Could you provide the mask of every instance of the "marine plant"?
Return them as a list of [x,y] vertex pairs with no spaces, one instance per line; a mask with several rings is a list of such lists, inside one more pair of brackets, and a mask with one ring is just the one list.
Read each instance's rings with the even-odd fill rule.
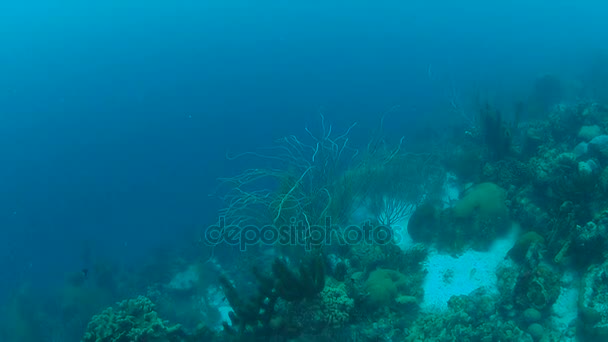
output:
[[478,122],[480,134],[488,153],[488,158],[495,160],[499,160],[504,158],[512,152],[512,138],[511,129],[503,120],[501,112],[487,103],[479,109]]
[[220,179],[220,189],[225,189],[222,198],[226,206],[219,214],[225,221],[227,226],[240,228],[250,225],[262,226],[271,225],[278,227],[287,226],[296,222],[302,222],[305,228],[305,237],[308,238],[309,228],[315,225],[324,225],[327,216],[335,220],[344,217],[339,212],[345,207],[349,207],[345,197],[336,198],[338,181],[343,173],[360,152],[350,145],[349,134],[356,124],[351,125],[347,130],[338,136],[334,136],[333,127],[325,123],[325,118],[321,114],[321,128],[320,135],[315,135],[309,128],[305,129],[309,139],[304,140],[292,135],[281,138],[269,153],[247,152],[227,157],[231,160],[251,156],[262,160],[265,167],[249,169],[233,177]]
[[258,283],[257,292],[248,297],[242,295],[234,284],[224,274],[220,278],[220,282],[229,303],[233,310],[230,314],[231,322],[224,322],[224,331],[236,341],[266,340],[270,337],[280,336],[284,338],[295,337],[301,333],[302,328],[285,317],[277,316],[277,304],[280,299],[297,304],[306,299],[316,298],[325,288],[325,272],[321,255],[315,254],[301,262],[298,272],[292,271],[284,260],[276,259],[272,266],[271,274],[265,274],[255,267],[253,271]]

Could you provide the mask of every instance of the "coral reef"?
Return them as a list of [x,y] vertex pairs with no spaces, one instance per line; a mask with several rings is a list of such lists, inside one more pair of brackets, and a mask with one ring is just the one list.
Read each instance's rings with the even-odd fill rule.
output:
[[[400,303],[411,302],[416,303],[416,298],[408,291],[412,289],[405,275],[393,270],[383,269],[379,269],[370,273],[365,283],[365,289],[368,295],[367,300],[367,304],[371,307],[384,307]],[[411,300],[407,298],[412,298]]]
[[[433,151],[409,152],[403,138],[391,146],[383,137],[376,137],[359,153],[347,137],[354,124],[342,135],[335,137],[323,119],[320,136],[308,132],[313,142],[291,136],[281,140],[278,156],[251,154],[267,162],[279,161],[279,168],[250,169],[238,177],[220,180],[227,188],[225,218],[239,230],[250,224],[276,224],[280,226],[301,222],[303,244],[258,245],[252,243],[239,260],[225,263],[214,262],[214,272],[199,273],[201,260],[180,264],[160,285],[147,287],[149,295],[165,305],[195,301],[202,312],[186,325],[174,325],[160,319],[155,306],[146,296],[124,301],[92,318],[83,341],[191,341],[194,336],[225,341],[325,341],[346,340],[369,341],[546,341],[604,340],[608,334],[608,275],[608,139],[608,109],[594,102],[557,102],[558,83],[551,77],[539,79],[533,99],[517,105],[516,122],[510,124],[496,107],[482,105],[476,125]],[[184,329],[213,315],[223,314],[224,323],[214,329]],[[328,241],[312,235],[315,226],[323,226],[333,238]],[[270,178],[276,187],[260,188],[259,180]],[[212,288],[223,303],[207,299]],[[386,228],[382,237],[373,235],[379,227]],[[543,110],[526,117],[537,104]],[[219,274],[219,285],[206,277]],[[347,234],[362,233],[355,239]]]
[[285,309],[294,313],[294,320],[300,324],[304,333],[314,333],[328,329],[333,330],[343,328],[349,324],[352,318],[351,316],[355,309],[355,301],[351,298],[348,295],[345,283],[330,280],[318,297],[313,299],[305,305],[290,305]]
[[426,341],[526,341],[533,342],[532,337],[524,331],[512,320],[503,320],[496,313],[496,299],[480,291],[469,296],[452,297],[448,304],[449,312],[441,314],[422,314],[405,334],[405,341],[419,342]]
[[582,332],[587,339],[600,341],[608,338],[608,310],[605,309],[608,307],[608,262],[604,262],[603,264],[590,267],[584,276],[581,281],[581,288],[579,300],[579,311],[581,320]]
[[160,341],[194,341],[200,338],[206,338],[208,341],[212,334],[202,329],[195,336],[189,335],[184,332],[179,324],[173,325],[161,319],[155,310],[155,305],[147,298],[142,295],[136,298],[117,303],[116,307],[110,307],[92,318],[83,337],[83,342]]
[[460,218],[468,218],[475,214],[484,217],[504,217],[508,215],[508,210],[505,203],[506,199],[506,194],[505,190],[492,183],[482,183],[470,189],[461,200],[460,200],[454,205],[453,210],[455,217]]

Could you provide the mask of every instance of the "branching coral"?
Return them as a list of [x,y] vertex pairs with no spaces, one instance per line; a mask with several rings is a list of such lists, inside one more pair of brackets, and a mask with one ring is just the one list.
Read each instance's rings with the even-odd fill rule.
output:
[[332,330],[346,327],[352,318],[351,315],[355,307],[355,301],[348,296],[345,284],[332,280],[330,280],[319,296],[308,302],[297,305],[291,305],[288,310],[294,313],[294,319],[301,323],[304,330],[316,334],[328,328]]
[[391,227],[397,223],[410,216],[416,208],[417,203],[409,203],[396,197],[390,197],[384,196],[373,203],[378,207],[375,210],[377,219],[381,225]]
[[261,159],[267,167],[250,169],[234,177],[220,179],[220,188],[227,189],[222,197],[227,206],[220,213],[227,226],[242,228],[248,225],[273,225],[277,227],[287,226],[296,222],[303,222],[306,234],[310,234],[309,228],[314,225],[323,225],[326,218],[334,208],[344,204],[334,202],[334,189],[339,178],[358,154],[358,150],[349,145],[349,135],[356,123],[339,136],[333,136],[332,126],[326,124],[324,118],[321,114],[321,133],[319,137],[306,128],[309,138],[307,142],[293,135],[282,138],[268,153],[249,152],[227,157],[232,160],[249,156]]
[[431,313],[421,315],[408,330],[404,340],[411,342],[434,341],[512,341],[532,342],[533,340],[529,335],[520,329],[514,321],[503,319],[494,315],[495,307],[494,299],[480,292],[465,296],[452,297],[448,303],[449,311],[445,313]]
[[338,283],[332,282],[330,286],[326,286],[320,295],[322,316],[327,325],[333,328],[337,328],[342,327],[349,322],[351,312],[354,308],[354,300],[348,297],[344,283]]
[[[372,140],[359,157],[359,151],[349,145],[349,136],[354,124],[338,137],[332,136],[332,127],[325,124],[325,119],[321,117],[321,134],[318,138],[310,130],[306,129],[310,139],[306,142],[292,135],[281,139],[278,145],[267,153],[249,152],[228,158],[231,159],[253,156],[262,159],[271,167],[250,169],[235,177],[222,179],[220,184],[228,189],[223,198],[228,205],[220,214],[225,226],[242,231],[243,227],[272,225],[277,228],[291,227],[295,224],[301,230],[297,233],[298,241],[287,244],[282,241],[281,246],[304,245],[308,248],[317,243],[313,238],[313,227],[330,227],[326,234],[343,242],[343,228],[352,223],[359,224],[368,219],[390,228],[409,217],[418,204],[428,196],[439,193],[445,174],[434,153],[409,153],[404,150],[403,137],[395,147],[389,147],[382,138]],[[369,210],[364,213],[370,215],[359,221],[353,221],[353,212],[362,207]]]
[[146,297],[140,296],[134,299],[126,300],[117,304],[116,308],[111,307],[105,310],[100,314],[93,317],[83,338],[83,342],[115,342],[156,341],[160,342],[171,341],[188,341],[187,336],[182,329],[180,325],[171,325],[160,318],[155,310],[155,305]]
[[385,144],[371,144],[362,156],[361,161],[345,174],[341,181],[343,186],[339,187],[339,198],[350,197],[351,212],[361,207],[368,209],[373,219],[382,225],[390,227],[399,223],[411,215],[418,205],[429,196],[433,198],[439,191],[440,186],[445,178],[444,170],[439,164],[439,160],[434,153],[413,153],[405,151],[402,138],[397,148],[390,148]]

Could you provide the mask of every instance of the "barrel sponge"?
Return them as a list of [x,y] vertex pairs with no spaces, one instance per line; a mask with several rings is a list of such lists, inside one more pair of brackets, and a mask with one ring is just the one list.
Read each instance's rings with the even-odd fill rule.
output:
[[453,210],[455,217],[460,218],[469,218],[476,214],[483,218],[498,218],[496,217],[506,218],[508,214],[508,209],[506,205],[506,191],[500,187],[493,183],[482,183],[475,186],[468,191],[468,193],[454,205]]
[[160,318],[155,310],[155,305],[146,297],[140,296],[136,298],[123,301],[117,304],[115,308],[111,307],[106,309],[101,313],[94,316],[88,325],[82,342],[105,342],[150,341],[177,341],[182,333],[180,325],[170,325],[165,321]]

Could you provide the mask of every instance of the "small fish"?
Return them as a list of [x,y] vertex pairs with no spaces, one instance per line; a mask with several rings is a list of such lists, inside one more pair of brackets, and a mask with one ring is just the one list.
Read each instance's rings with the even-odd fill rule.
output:
[[471,269],[469,276],[471,278],[473,278],[475,275],[477,270],[478,269],[475,268]]
[[89,270],[87,268],[83,268],[81,271],[84,279],[88,279]]

